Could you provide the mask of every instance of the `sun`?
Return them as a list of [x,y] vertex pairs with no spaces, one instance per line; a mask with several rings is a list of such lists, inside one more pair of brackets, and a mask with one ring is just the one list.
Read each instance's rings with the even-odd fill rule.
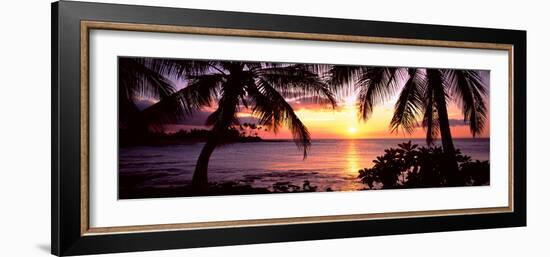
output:
[[358,131],[356,127],[349,127],[348,129],[348,133],[353,134],[357,133],[357,131]]

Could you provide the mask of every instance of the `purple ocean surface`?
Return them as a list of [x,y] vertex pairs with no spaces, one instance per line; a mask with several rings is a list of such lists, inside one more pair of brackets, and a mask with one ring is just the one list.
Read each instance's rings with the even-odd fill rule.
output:
[[[208,175],[211,182],[224,182],[231,181],[249,184],[255,187],[262,187],[269,188],[277,182],[290,182],[296,185],[300,185],[307,180],[321,191],[329,188],[335,191],[359,190],[365,187],[357,178],[359,169],[371,167],[376,156],[382,155],[386,148],[395,147],[405,139],[353,139],[347,140],[327,139],[325,140],[313,140],[308,157],[304,160],[302,154],[293,142],[258,142],[229,144],[215,150],[210,160]],[[155,187],[165,187],[190,184],[196,161],[204,143],[192,143],[177,145],[128,147],[119,149],[119,175],[150,174],[151,179],[147,180],[142,186]],[[470,156],[475,160],[489,160],[490,146],[490,139],[455,139],[455,147],[465,154]],[[411,141],[421,146],[425,146],[425,141],[421,139]]]

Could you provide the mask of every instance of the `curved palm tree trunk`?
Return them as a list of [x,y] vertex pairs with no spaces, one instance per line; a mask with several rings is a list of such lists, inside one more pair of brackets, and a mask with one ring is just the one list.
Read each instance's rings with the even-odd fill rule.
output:
[[199,194],[205,194],[208,190],[208,166],[210,158],[215,148],[223,142],[223,138],[236,119],[237,107],[239,104],[239,97],[242,93],[242,83],[243,79],[242,75],[243,69],[243,64],[239,62],[229,64],[230,76],[221,88],[223,92],[218,103],[218,108],[207,118],[206,125],[213,125],[206,143],[200,153],[193,176],[192,185],[194,193]]
[[213,152],[218,145],[218,140],[214,136],[210,136],[206,143],[202,149],[197,162],[193,176],[192,181],[192,188],[195,193],[206,193],[208,189],[208,177],[207,175],[209,160]]
[[438,101],[437,107],[438,113],[438,119],[440,128],[441,138],[443,150],[447,158],[447,162],[450,166],[446,168],[450,171],[449,175],[452,175],[458,173],[458,164],[456,160],[455,152],[456,152],[453,141],[451,133],[450,126],[448,118],[447,109],[445,105],[441,105],[437,99],[435,100]]
[[446,95],[443,86],[442,75],[440,70],[432,69],[428,69],[428,76],[433,86],[439,125],[442,144],[443,149],[446,159],[443,173],[447,176],[447,184],[455,184],[456,182],[454,178],[457,176],[459,169],[455,154],[455,149],[451,133],[446,104]]

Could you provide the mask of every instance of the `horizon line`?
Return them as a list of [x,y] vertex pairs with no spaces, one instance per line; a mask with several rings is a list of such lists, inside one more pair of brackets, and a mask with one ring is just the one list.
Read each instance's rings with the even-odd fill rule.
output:
[[[402,140],[425,140],[425,138],[383,138],[377,137],[379,138],[313,138],[310,140],[354,140],[373,139],[377,139],[377,140],[381,139]],[[490,137],[453,137],[453,140],[458,139],[490,139]],[[265,138],[259,137],[263,140],[267,140],[265,141],[271,140],[275,141],[280,140],[287,140],[291,141],[295,139],[291,138]],[[438,138],[433,141],[438,141],[442,140]]]

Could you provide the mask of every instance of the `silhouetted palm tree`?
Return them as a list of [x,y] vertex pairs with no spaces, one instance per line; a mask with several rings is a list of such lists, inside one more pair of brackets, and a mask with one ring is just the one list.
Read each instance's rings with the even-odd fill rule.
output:
[[444,152],[449,159],[450,171],[458,171],[455,157],[455,149],[452,138],[447,108],[448,99],[452,98],[460,107],[464,116],[464,121],[468,123],[471,133],[474,137],[482,132],[487,118],[487,109],[483,98],[487,93],[486,86],[478,72],[469,70],[404,68],[384,67],[334,66],[327,72],[331,79],[331,84],[341,87],[347,85],[358,92],[358,99],[360,118],[366,121],[372,113],[374,106],[389,99],[401,88],[399,96],[394,108],[394,113],[390,125],[392,131],[397,132],[400,127],[407,133],[411,133],[418,125],[417,119],[421,118],[423,126],[426,130],[426,142],[431,145],[440,133]]
[[187,80],[187,86],[167,97],[143,111],[145,116],[161,118],[164,122],[184,117],[206,106],[210,106],[215,103],[216,110],[210,114],[206,121],[206,125],[212,126],[211,133],[198,158],[192,181],[194,189],[198,192],[206,192],[208,185],[207,169],[210,157],[216,147],[224,143],[224,134],[231,128],[239,124],[238,111],[248,108],[258,120],[258,124],[275,132],[284,124],[289,128],[298,147],[303,151],[304,159],[311,143],[309,132],[285,98],[306,97],[314,102],[335,106],[335,100],[332,92],[327,85],[318,75],[313,66],[270,63],[261,63],[230,61],[200,61],[157,59],[148,59],[145,65],[150,69],[163,76]]
[[119,91],[118,97],[119,99],[119,112],[125,114],[120,116],[120,122],[122,126],[133,130],[133,132],[142,133],[147,129],[148,125],[141,111],[136,102],[140,98],[149,98],[162,99],[169,96],[175,92],[175,87],[171,81],[155,71],[146,66],[146,62],[144,58],[120,58],[118,63],[119,69],[118,79]]

